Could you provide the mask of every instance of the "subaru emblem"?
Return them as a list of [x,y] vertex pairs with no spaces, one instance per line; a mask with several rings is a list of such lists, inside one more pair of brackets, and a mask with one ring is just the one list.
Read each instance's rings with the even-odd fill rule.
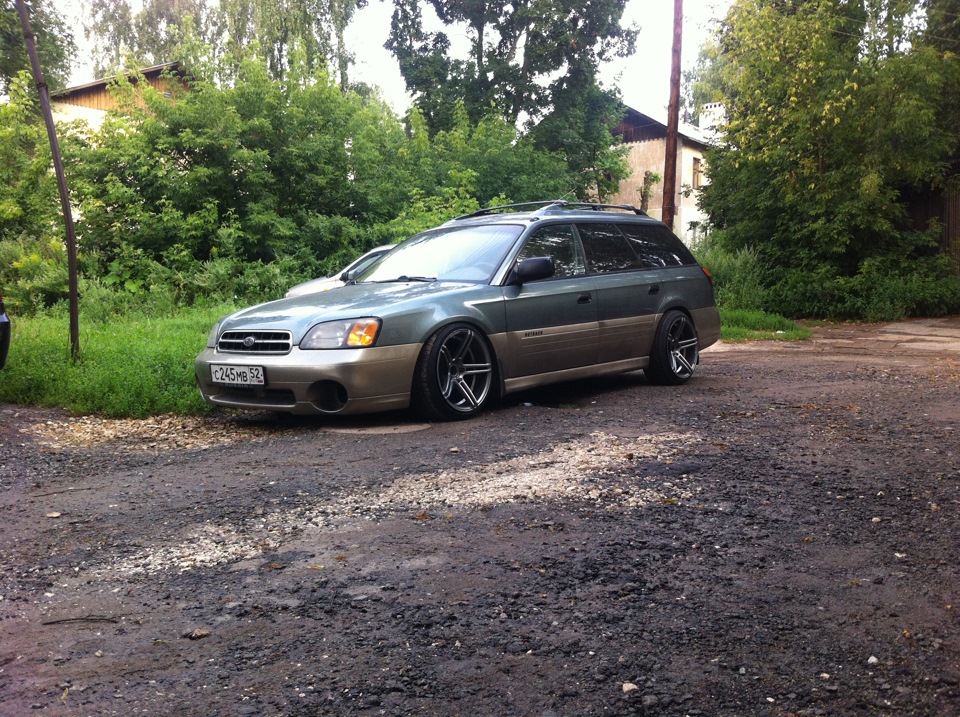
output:
[[248,349],[253,347],[256,342],[255,338],[252,336],[248,336],[243,339],[243,346]]

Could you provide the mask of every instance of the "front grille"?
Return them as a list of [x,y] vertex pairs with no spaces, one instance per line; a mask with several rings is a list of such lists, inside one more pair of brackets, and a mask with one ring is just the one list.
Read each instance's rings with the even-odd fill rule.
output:
[[217,345],[218,351],[222,352],[252,354],[286,354],[290,352],[292,345],[292,339],[290,331],[244,331],[226,331],[221,335]]

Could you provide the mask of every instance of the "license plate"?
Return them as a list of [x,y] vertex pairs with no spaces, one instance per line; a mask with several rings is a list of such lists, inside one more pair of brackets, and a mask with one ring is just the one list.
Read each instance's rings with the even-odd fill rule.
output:
[[211,378],[213,383],[246,386],[265,386],[265,375],[263,367],[257,366],[243,366],[216,364],[211,364]]

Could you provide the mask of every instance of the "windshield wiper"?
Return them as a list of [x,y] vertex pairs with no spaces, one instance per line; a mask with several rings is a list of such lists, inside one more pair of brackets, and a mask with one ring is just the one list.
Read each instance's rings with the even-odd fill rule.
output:
[[389,280],[382,283],[407,282],[433,282],[437,280],[436,277],[416,276],[402,275],[392,280]]

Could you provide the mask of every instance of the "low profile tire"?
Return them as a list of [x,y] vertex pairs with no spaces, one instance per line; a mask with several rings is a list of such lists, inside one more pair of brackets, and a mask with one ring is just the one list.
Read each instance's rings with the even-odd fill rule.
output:
[[676,310],[666,312],[657,328],[651,352],[649,365],[645,372],[648,378],[654,383],[665,385],[676,385],[683,384],[691,378],[699,359],[699,343],[696,329],[691,319],[683,312]]
[[493,355],[485,336],[474,327],[464,324],[454,324],[440,330],[429,338],[423,348],[417,364],[414,378],[413,401],[414,408],[428,420],[460,420],[469,418],[481,411],[491,395],[495,379]]

